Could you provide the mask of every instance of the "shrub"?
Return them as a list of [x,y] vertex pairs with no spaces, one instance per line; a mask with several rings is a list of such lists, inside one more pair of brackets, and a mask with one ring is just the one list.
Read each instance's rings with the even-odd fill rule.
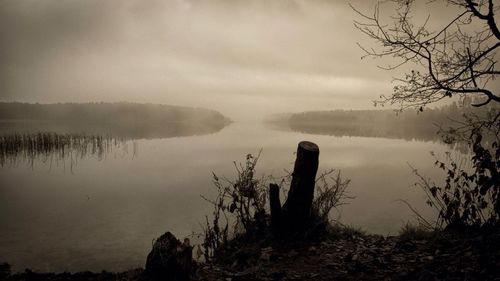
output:
[[312,206],[312,216],[324,222],[328,222],[330,213],[333,209],[337,209],[341,206],[345,204],[348,199],[353,199],[354,197],[349,196],[347,192],[347,188],[350,182],[350,179],[344,180],[341,177],[341,171],[336,172],[333,168],[330,170],[322,173],[316,178],[315,195]]
[[[269,234],[270,224],[269,209],[267,205],[269,193],[268,185],[273,181],[280,181],[282,186],[286,186],[291,180],[291,172],[279,179],[269,175],[263,175],[256,179],[256,166],[261,152],[256,157],[249,153],[244,164],[234,163],[236,171],[236,180],[230,180],[213,174],[213,183],[217,190],[216,199],[211,199],[201,196],[213,205],[213,212],[211,220],[207,215],[203,231],[203,241],[201,245],[206,262],[211,259],[234,237],[261,237]],[[328,224],[331,210],[336,209],[345,204],[345,200],[353,198],[348,196],[346,190],[350,180],[342,180],[340,172],[335,173],[335,169],[320,173],[316,180],[315,197],[312,205],[311,220],[314,224]],[[282,189],[286,194],[286,189]]]
[[[244,233],[251,233],[263,229],[267,224],[266,202],[267,194],[267,184],[268,180],[265,175],[260,179],[255,179],[255,167],[260,156],[260,152],[256,158],[251,154],[247,154],[245,165],[234,163],[237,174],[236,180],[230,180],[226,178],[220,178],[213,172],[213,183],[217,190],[217,195],[214,201],[202,196],[205,200],[211,203],[214,207],[212,222],[206,216],[206,224],[204,228],[204,239],[202,244],[205,260],[208,260],[215,255],[215,251],[228,241],[230,234]],[[231,233],[229,227],[232,223]]]
[[489,226],[497,226],[500,220],[500,148],[498,144],[498,138],[489,144],[490,148],[486,148],[487,144],[483,143],[481,131],[476,129],[471,132],[471,142],[470,140],[471,153],[470,168],[464,167],[448,153],[446,161],[442,161],[436,158],[435,165],[446,173],[444,185],[438,185],[423,177],[415,170],[415,172],[420,179],[419,186],[423,189],[427,196],[427,204],[438,211],[438,225],[442,225],[459,228]]
[[432,238],[435,236],[435,232],[422,225],[413,225],[409,223],[407,223],[400,229],[399,234],[399,239],[403,241],[422,240],[427,240]]

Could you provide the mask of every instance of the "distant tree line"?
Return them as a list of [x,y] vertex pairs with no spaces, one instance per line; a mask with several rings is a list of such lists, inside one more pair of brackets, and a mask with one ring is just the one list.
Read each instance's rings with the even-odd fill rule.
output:
[[470,102],[466,101],[460,104],[455,102],[448,105],[436,108],[429,108],[422,112],[408,111],[380,110],[349,110],[315,111],[292,114],[289,120],[289,125],[292,130],[309,133],[333,135],[338,136],[355,136],[378,137],[396,138],[426,140],[438,140],[440,135],[436,134],[441,130],[446,130],[451,127],[462,121],[464,114],[468,114],[472,113],[479,115],[488,114],[496,105],[490,105],[479,108],[472,107]]
[[59,131],[64,132],[109,134],[114,136],[135,137],[163,137],[202,134],[217,131],[221,129],[231,121],[217,111],[207,109],[155,104],[122,103],[61,103],[55,104],[7,103],[0,103],[0,131]]

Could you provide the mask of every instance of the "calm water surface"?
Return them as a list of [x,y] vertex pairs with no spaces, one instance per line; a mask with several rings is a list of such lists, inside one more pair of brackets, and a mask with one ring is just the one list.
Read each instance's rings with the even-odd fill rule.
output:
[[135,141],[138,148],[135,154],[117,149],[101,160],[91,157],[80,159],[72,171],[62,164],[37,162],[31,167],[23,164],[0,168],[0,261],[10,262],[16,271],[28,267],[43,271],[122,270],[143,266],[154,239],[166,231],[171,231],[180,238],[200,230],[200,223],[211,210],[210,205],[201,199],[200,194],[211,197],[215,190],[211,184],[212,172],[231,178],[234,174],[233,161],[243,161],[247,153],[256,154],[263,149],[257,168],[258,172],[280,176],[284,175],[283,169],[292,169],[297,142],[309,139],[320,146],[320,169],[339,168],[344,176],[351,179],[350,194],[357,197],[341,209],[340,220],[344,223],[359,226],[369,232],[383,234],[396,234],[404,223],[414,219],[408,208],[395,200],[406,199],[428,217],[433,213],[425,206],[423,193],[413,184],[416,180],[407,162],[427,176],[438,178],[442,175],[432,169],[433,158],[428,152],[433,151],[442,155],[448,148],[438,143],[377,138],[320,136],[272,129],[263,124],[238,122],[217,133],[209,135]]

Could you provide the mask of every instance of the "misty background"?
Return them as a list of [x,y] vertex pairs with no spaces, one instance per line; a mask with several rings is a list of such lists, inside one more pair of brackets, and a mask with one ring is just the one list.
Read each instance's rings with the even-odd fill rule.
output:
[[[358,15],[349,7],[349,3],[366,12],[373,9],[375,1],[300,1],[237,1],[155,0],[67,1],[3,0],[0,5],[0,100],[48,103],[58,102],[121,101],[159,103],[212,108],[236,120],[259,118],[268,113],[289,112],[346,108],[353,109],[373,108],[372,101],[392,91],[391,78],[395,73],[380,70],[376,65],[382,62],[370,59],[360,60],[363,53],[356,43],[369,44],[365,35],[354,28],[353,21]],[[447,15],[453,16],[453,12],[441,7],[439,18],[431,17],[430,24],[444,23]]]
[[[451,148],[436,139],[434,122],[450,112],[460,116],[456,105],[425,111],[417,116],[413,110],[397,116],[391,111],[371,112],[373,101],[392,92],[392,77],[403,75],[406,69],[384,72],[377,65],[396,64],[395,60],[362,59],[363,52],[356,43],[371,47],[373,42],[353,26],[359,16],[348,4],[370,14],[377,1],[293,0],[105,0],[1,0],[0,9],[0,122],[0,132],[17,132],[11,136],[4,134],[4,161],[0,156],[0,262],[9,261],[17,271],[28,267],[47,271],[80,270],[123,270],[143,264],[152,240],[168,230],[181,237],[190,236],[213,207],[199,196],[214,196],[213,174],[230,177],[234,175],[233,161],[243,161],[248,153],[257,155],[262,148],[258,172],[279,177],[292,167],[298,142],[308,139],[321,148],[320,170],[338,169],[346,179],[353,179],[348,192],[357,198],[333,215],[349,225],[359,226],[371,233],[396,234],[404,223],[413,219],[413,213],[397,199],[407,199],[427,217],[435,215],[425,204],[425,195],[414,184],[416,180],[409,163],[430,178],[442,179],[442,174],[431,165],[436,160],[428,152],[443,156]],[[457,13],[438,3],[417,1],[415,20],[423,23],[431,12],[430,27],[443,26]],[[110,134],[121,139],[117,142],[99,135],[88,138],[73,151],[58,143],[78,138],[65,133]],[[384,2],[380,9],[382,18],[390,22],[390,3]],[[43,143],[41,156],[25,147],[32,147],[33,140]],[[76,103],[80,104],[39,105],[23,103]],[[276,126],[254,121],[269,118]],[[99,149],[86,149],[88,141]],[[279,113],[282,117],[274,120],[269,115]],[[47,131],[34,135],[21,135],[38,131]]]

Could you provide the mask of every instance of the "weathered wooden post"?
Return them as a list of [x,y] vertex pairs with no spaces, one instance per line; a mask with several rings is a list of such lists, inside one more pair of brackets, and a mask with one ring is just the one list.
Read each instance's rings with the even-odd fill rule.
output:
[[[282,208],[278,208],[279,204],[279,187],[276,185],[270,185],[271,224],[279,227],[281,231],[290,232],[299,232],[304,231],[310,217],[312,203],[314,195],[315,180],[319,162],[319,149],[317,145],[311,142],[303,141],[298,144],[297,155],[292,175],[292,179],[287,199]],[[276,218],[274,214],[279,214]]]

